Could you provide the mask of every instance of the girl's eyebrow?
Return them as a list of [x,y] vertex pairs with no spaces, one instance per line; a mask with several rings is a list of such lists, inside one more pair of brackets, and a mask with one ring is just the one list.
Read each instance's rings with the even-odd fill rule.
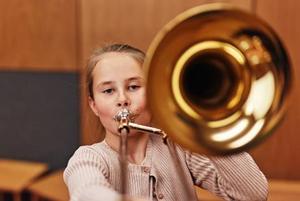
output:
[[113,81],[102,81],[104,82],[101,82],[98,84],[105,85],[113,83]]
[[[96,85],[96,89],[97,88],[101,86],[109,85],[115,83],[114,81],[103,81],[99,83]],[[131,77],[125,80],[127,81],[127,82],[139,80],[143,80],[143,78],[139,76],[135,76],[137,77]]]
[[127,81],[132,81],[139,80],[143,80],[143,78],[139,76],[135,76],[137,77],[132,77],[127,79]]
[[101,86],[109,85],[115,82],[112,81],[104,81],[99,83],[96,85],[96,89],[97,88]]

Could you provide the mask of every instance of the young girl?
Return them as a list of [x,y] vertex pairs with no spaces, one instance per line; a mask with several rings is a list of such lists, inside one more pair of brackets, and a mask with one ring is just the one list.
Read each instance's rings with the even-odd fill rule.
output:
[[[99,119],[105,130],[105,137],[104,141],[88,146],[82,146],[72,156],[64,173],[64,180],[69,189],[71,201],[113,201],[120,200],[120,184],[119,141],[118,124],[114,117],[120,110],[125,108],[132,112],[136,124],[151,125],[151,114],[147,107],[145,92],[146,88],[142,65],[145,56],[143,52],[129,45],[115,44],[98,49],[89,60],[87,80],[90,108]],[[268,187],[266,178],[256,165],[251,156],[244,152],[234,155],[218,157],[208,157],[187,151],[178,146],[177,150],[181,164],[188,182],[188,187],[193,193],[193,200],[197,200],[193,185],[196,185],[209,191],[226,200],[266,200]],[[128,200],[151,200],[184,201],[184,184],[176,174],[176,169],[167,147],[159,136],[155,136],[131,130],[127,138],[128,142],[127,158],[128,162],[128,183],[127,187],[128,195]]]

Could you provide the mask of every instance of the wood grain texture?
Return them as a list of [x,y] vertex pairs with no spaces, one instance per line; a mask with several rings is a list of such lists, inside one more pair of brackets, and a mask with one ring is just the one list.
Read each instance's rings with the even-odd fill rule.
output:
[[298,76],[300,72],[300,59],[299,55],[300,47],[299,37],[300,33],[300,28],[299,24],[300,14],[299,10],[300,6],[300,2],[292,0],[283,1],[275,0],[265,0],[263,1],[257,1],[256,10],[257,15],[261,17],[271,25],[281,38],[285,45],[290,55],[290,58],[293,65],[294,75],[294,86],[290,99],[290,107],[283,122],[268,140],[253,150],[252,153],[258,164],[269,178],[292,179],[300,179],[300,162],[299,158],[300,152],[300,148],[299,144],[300,140],[299,132],[300,112],[300,108],[298,104],[300,100],[300,85]]
[[81,33],[82,45],[81,51],[83,59],[87,59],[94,48],[113,42],[123,42],[131,44],[145,51],[146,51],[157,32],[168,22],[180,13],[188,9],[205,3],[222,2],[228,2],[246,10],[251,10],[252,1],[248,0],[239,1],[237,0],[218,1],[198,0],[179,0],[160,1],[160,2],[149,0],[140,1],[138,0],[130,0],[126,1],[118,0],[113,0],[108,2],[104,0],[90,0],[88,1],[80,0],[81,22]]
[[76,36],[77,32],[76,27],[76,1],[50,0],[52,1],[30,0],[26,1],[20,0],[12,0],[8,1],[0,1],[0,42],[1,46],[0,51],[0,69],[5,70],[38,71],[77,71],[76,56]]

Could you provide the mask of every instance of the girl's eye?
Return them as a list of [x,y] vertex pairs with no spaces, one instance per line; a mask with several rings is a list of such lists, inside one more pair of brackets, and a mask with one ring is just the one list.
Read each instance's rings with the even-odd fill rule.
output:
[[140,86],[138,85],[132,85],[128,86],[128,88],[130,91],[134,91],[140,88]]
[[102,91],[102,93],[107,94],[112,94],[113,93],[113,89],[111,87],[110,89],[106,89]]

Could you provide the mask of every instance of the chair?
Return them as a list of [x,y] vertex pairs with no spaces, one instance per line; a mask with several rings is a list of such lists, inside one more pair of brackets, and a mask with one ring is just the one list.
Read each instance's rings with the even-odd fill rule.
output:
[[35,179],[44,173],[48,170],[48,166],[46,164],[42,163],[23,161],[18,160],[2,159],[0,157],[0,192],[8,193],[12,193],[13,199],[15,201],[21,201],[21,194],[24,189]]
[[63,178],[63,170],[59,170],[59,171],[54,172],[46,176],[41,178],[33,183],[27,188],[31,193],[32,199],[30,200],[34,201],[37,201],[41,199],[45,199],[53,201],[68,201],[69,199],[68,189],[64,183]]

